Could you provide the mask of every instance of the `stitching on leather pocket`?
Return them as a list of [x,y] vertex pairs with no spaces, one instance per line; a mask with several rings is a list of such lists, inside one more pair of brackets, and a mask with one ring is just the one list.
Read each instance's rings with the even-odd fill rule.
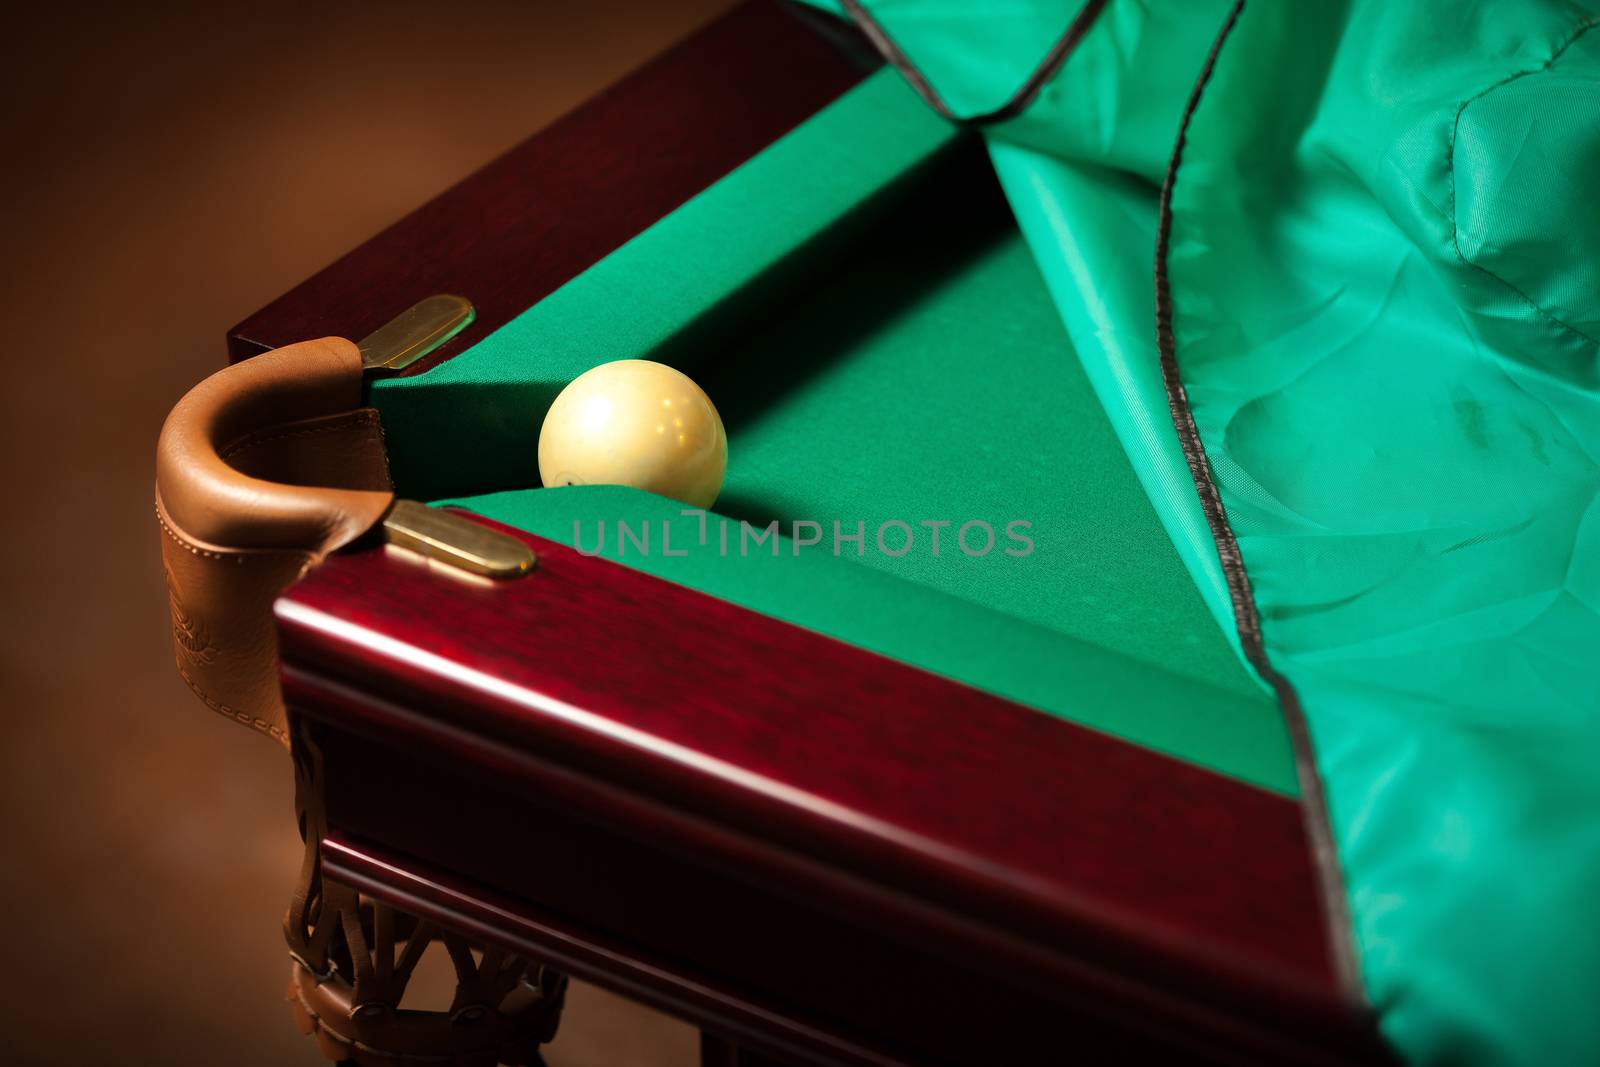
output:
[[190,541],[170,526],[166,521],[158,504],[155,513],[161,529],[179,546],[193,555],[218,561],[231,561],[241,564],[256,559],[292,557],[299,557],[309,564],[312,558],[311,553],[300,550],[243,549],[228,553],[221,553],[200,547]]
[[210,697],[188,673],[179,659],[177,666],[179,674],[195,695],[212,710],[244,725],[269,735],[286,745],[290,742],[285,729],[251,714],[231,707]]
[[377,412],[372,409],[362,409],[342,415],[331,417],[315,426],[284,429],[269,428],[248,434],[219,451],[219,456],[225,461],[241,453],[283,440],[302,437],[309,437],[351,429],[371,429],[374,425],[382,433]]

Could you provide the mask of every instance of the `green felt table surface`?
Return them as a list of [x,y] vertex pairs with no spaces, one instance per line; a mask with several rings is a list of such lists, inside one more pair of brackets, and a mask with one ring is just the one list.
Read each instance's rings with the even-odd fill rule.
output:
[[[463,507],[718,596],[1285,794],[1296,791],[1293,761],[1275,703],[1237,659],[1162,528],[1081,368],[1055,307],[979,150],[931,115],[888,72],[876,76],[480,343],[424,375],[376,384],[401,492]],[[685,514],[679,504],[622,487],[539,488],[535,452],[541,416],[557,391],[585,368],[618,358],[652,358],[685,368],[715,400],[728,428],[730,459],[725,487],[710,517]],[[976,557],[959,549],[957,528],[976,519],[995,531],[994,548]],[[775,520],[785,535],[801,520],[819,544],[749,538]],[[863,529],[864,543],[834,540],[834,523],[847,535]],[[928,523],[945,522],[936,556]],[[972,528],[967,545],[982,547],[983,528]]]

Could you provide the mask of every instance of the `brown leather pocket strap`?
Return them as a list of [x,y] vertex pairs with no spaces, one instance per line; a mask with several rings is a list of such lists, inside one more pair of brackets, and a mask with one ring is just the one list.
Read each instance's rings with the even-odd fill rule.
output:
[[180,674],[210,707],[287,743],[271,606],[278,594],[324,556],[379,524],[393,500],[377,411],[361,407],[362,365],[356,345],[340,338],[325,338],[276,349],[220,371],[193,388],[174,408],[162,429],[157,454],[156,502]]

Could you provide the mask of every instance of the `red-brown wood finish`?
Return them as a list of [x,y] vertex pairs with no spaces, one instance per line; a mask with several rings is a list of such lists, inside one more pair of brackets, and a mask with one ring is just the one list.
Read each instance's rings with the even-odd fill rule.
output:
[[774,2],[742,5],[572,112],[231,329],[228,350],[234,360],[305,339],[333,335],[360,339],[415,302],[438,292],[452,292],[473,300],[477,315],[472,326],[405,372],[420,373],[481,339],[763,148],[855,84],[879,62],[864,45],[850,36],[820,32],[826,22]]
[[[1342,1062],[1382,1058],[1364,1020],[1338,997],[1295,803],[609,563],[541,542],[538,574],[503,586],[463,579],[372,544],[332,558],[280,601],[286,693],[295,711],[319,721],[327,762],[328,872],[394,904],[566,967],[748,1044],[803,1062],[980,1063],[1107,1059],[1161,1047],[1232,1060]],[[229,338],[233,358],[321,334],[359,337],[425,294],[455,290],[477,302],[478,322],[417,369],[460,352],[848,89],[870,65],[775,4],[751,3],[720,20],[242,323]]]
[[[295,710],[327,723],[328,818],[336,848],[377,859],[346,866],[405,906],[472,921],[519,950],[550,949],[536,928],[586,930],[616,954],[789,1021],[791,1030],[852,1035],[845,1047],[968,1063],[996,1032],[964,1026],[955,1009],[1006,1023],[1011,1039],[1069,1020],[1085,1050],[1151,1038],[1246,1058],[1354,1059],[1369,1049],[1336,992],[1298,807],[1283,798],[569,548],[519,533],[541,556],[534,576],[509,583],[468,582],[394,550],[374,547],[330,560],[279,601],[287,697]],[[778,1026],[668,998],[669,1007],[715,1025],[817,1051]],[[569,964],[578,974],[635,988],[643,980],[594,959]],[[940,1009],[933,1013],[886,1002],[906,995]],[[960,989],[959,1004],[937,1004],[951,984]]]

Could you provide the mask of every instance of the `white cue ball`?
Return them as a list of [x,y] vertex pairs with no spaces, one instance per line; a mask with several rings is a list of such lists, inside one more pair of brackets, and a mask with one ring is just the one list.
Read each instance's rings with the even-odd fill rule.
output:
[[727,441],[722,421],[710,399],[689,377],[668,366],[647,360],[621,360],[597,366],[576,378],[557,396],[543,422],[538,445],[538,465],[544,486],[619,484],[649,491],[701,508],[711,507],[721,489],[727,462]]

